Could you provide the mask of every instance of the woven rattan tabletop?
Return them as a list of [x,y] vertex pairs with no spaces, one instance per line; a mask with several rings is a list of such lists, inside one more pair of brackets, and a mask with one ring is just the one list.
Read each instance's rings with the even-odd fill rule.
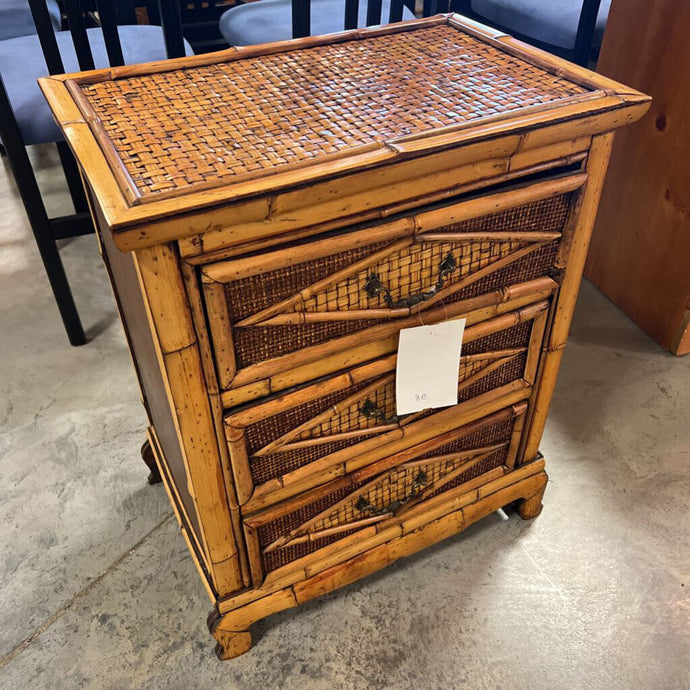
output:
[[419,24],[412,30],[383,33],[363,33],[321,45],[299,46],[273,53],[235,57],[229,52],[220,53],[216,63],[77,84],[79,106],[86,112],[102,147],[110,147],[110,160],[116,160],[141,202],[225,184],[317,163],[419,135],[522,112],[527,108],[552,107],[585,97],[591,89],[546,70],[447,23]]

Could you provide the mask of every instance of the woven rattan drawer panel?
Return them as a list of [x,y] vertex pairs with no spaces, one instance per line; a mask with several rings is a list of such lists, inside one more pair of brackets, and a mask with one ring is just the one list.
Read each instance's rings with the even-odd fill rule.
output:
[[514,466],[517,443],[526,407],[524,403],[500,411],[389,457],[377,463],[245,520],[245,529],[250,549],[255,558],[253,574],[259,582],[262,575],[294,561],[359,530],[381,523],[390,524],[391,520],[402,522],[412,508],[446,492],[460,493],[503,474]]
[[[393,354],[273,400],[250,406],[227,416],[225,421],[233,465],[247,483],[240,486],[241,500],[254,494],[269,501],[272,488],[298,486],[308,478],[314,482],[331,479],[334,472],[344,474],[353,463],[365,463],[368,452],[378,449],[376,457],[386,452],[386,443],[405,443],[406,439],[423,438],[438,431],[427,419],[438,414],[438,409],[397,417],[395,399],[395,358]],[[469,327],[465,331],[459,376],[459,405],[467,408],[471,400],[479,396],[499,397],[502,391],[513,391],[533,384],[540,352],[549,302],[542,301]]]
[[[466,213],[472,202],[451,205],[415,214],[338,237],[248,258],[213,264],[201,270],[221,385],[226,389],[268,379],[291,368],[391,334],[428,311],[433,313],[423,322],[462,313],[469,301],[485,296],[487,304],[503,300],[500,289],[556,274],[559,249],[576,191],[540,198],[541,184],[522,191],[531,201],[497,213],[453,221]],[[580,174],[572,184],[582,184]]]

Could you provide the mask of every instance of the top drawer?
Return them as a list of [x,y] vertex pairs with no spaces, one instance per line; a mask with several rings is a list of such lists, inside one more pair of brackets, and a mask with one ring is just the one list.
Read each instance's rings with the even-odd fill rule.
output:
[[[200,270],[220,384],[223,390],[249,386],[260,395],[285,386],[274,385],[278,374],[310,363],[331,361],[330,371],[383,354],[366,350],[406,326],[432,322],[505,301],[508,287],[554,275],[561,263],[558,249],[566,245],[567,225],[576,190],[582,186],[587,175],[578,173],[507,191],[415,213],[353,231],[257,255],[210,264]],[[346,363],[338,354],[350,350]]]

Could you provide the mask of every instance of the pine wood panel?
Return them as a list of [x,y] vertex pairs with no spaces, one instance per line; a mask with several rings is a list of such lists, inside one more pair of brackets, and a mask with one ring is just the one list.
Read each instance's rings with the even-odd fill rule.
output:
[[652,3],[639,0],[613,2],[598,67],[602,73],[650,93],[655,98],[647,117],[617,134],[585,270],[586,275],[645,331],[665,348],[677,354],[690,353],[690,81],[687,74],[690,61],[690,43],[687,38],[687,28],[690,24],[690,3],[659,0]]

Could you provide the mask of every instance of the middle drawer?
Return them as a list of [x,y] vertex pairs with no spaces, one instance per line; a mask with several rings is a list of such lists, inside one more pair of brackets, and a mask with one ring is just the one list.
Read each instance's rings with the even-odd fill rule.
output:
[[[535,379],[550,301],[544,300],[468,327],[464,333],[458,385],[458,405],[448,408],[430,410],[397,417],[395,394],[396,355],[387,356],[275,398],[234,411],[225,417],[226,432],[240,502],[247,513],[376,461],[389,453],[427,439],[461,423],[461,417],[470,420],[528,396]],[[507,404],[505,396],[513,396]]]

